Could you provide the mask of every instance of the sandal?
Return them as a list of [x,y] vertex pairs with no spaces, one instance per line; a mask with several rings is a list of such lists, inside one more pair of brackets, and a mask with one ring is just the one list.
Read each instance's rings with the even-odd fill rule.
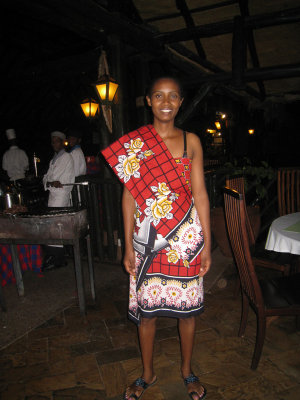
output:
[[140,399],[144,393],[146,389],[154,385],[157,381],[157,376],[152,383],[148,384],[147,384],[143,378],[139,377],[134,383],[134,384],[136,387],[140,387],[143,389],[142,393],[138,396],[132,392],[127,398],[126,393],[126,391],[125,391],[123,396],[123,400],[127,400],[131,398],[135,399],[136,400]]
[[[189,377],[184,378],[184,383],[186,386],[191,383],[194,383],[199,382],[199,378],[192,373],[188,376]],[[188,393],[189,397],[193,400],[194,400],[193,395],[199,396],[197,400],[203,400],[206,396],[207,392],[204,386],[202,386],[203,388],[203,392],[201,396],[200,396],[198,392],[193,391]]]

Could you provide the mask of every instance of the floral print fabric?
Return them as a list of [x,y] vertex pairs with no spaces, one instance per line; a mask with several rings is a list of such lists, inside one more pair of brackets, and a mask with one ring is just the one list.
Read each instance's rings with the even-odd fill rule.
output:
[[174,159],[152,125],[148,125],[126,135],[122,137],[102,152],[104,156],[122,183],[126,186],[136,200],[134,246],[136,253],[136,277],[130,279],[130,290],[129,317],[139,324],[140,315],[149,316],[154,315],[189,316],[202,311],[203,295],[203,279],[198,277],[200,266],[200,253],[204,245],[201,225],[193,201],[190,184],[190,176],[191,160],[186,158]]

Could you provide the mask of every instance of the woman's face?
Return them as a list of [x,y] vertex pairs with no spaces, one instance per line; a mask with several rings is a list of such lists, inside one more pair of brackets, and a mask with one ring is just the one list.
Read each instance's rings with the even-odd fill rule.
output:
[[182,103],[183,99],[181,96],[180,89],[176,81],[172,79],[166,78],[162,78],[155,82],[152,88],[151,95],[146,97],[148,105],[152,108],[154,118],[162,122],[168,122],[175,119],[175,117]]

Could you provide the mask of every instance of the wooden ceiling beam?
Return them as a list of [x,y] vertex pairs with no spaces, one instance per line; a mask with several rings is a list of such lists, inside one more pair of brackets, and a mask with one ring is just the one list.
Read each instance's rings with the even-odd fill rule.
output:
[[[234,4],[238,2],[238,0],[228,0],[209,5],[190,9],[189,11],[191,14],[194,13],[198,12],[206,11],[223,7]],[[175,12],[177,13],[172,13],[154,17],[144,19],[145,22],[153,22],[161,20],[170,19],[176,18],[181,16],[181,13]]]
[[[270,80],[287,78],[298,77],[300,76],[300,63],[296,64],[280,65],[279,66],[267,67],[257,69],[255,68],[246,70],[244,74],[244,78],[245,82],[254,82],[258,80]],[[229,84],[232,80],[232,72],[223,72],[225,73],[211,74],[201,76],[197,76],[185,79],[183,83],[185,85],[188,87],[192,87],[197,84],[201,84],[205,82],[209,82],[224,83]]]
[[[187,28],[193,32],[194,27],[195,29],[195,24],[191,15],[188,8],[185,0],[176,0],[176,4],[177,8],[181,11],[182,17],[184,18]],[[197,51],[200,58],[205,60],[206,59],[206,55],[202,45],[199,39],[193,35],[193,41]]]
[[[157,34],[155,38],[164,44],[168,44],[183,41],[192,40],[194,36],[202,38],[212,37],[232,33],[234,28],[234,19],[198,26],[194,30],[182,29],[171,32]],[[259,29],[271,26],[281,25],[282,24],[295,23],[300,21],[300,7],[297,8],[276,12],[245,17],[245,29]]]
[[[252,63],[254,68],[260,68],[260,65],[256,49],[256,47],[252,28],[248,28],[246,31],[246,40],[248,45],[249,51],[251,58]],[[239,0],[239,4],[241,15],[242,18],[249,17],[249,13],[248,0]],[[256,82],[257,84],[262,97],[264,98],[266,96],[265,87],[262,81],[260,80]]]
[[202,67],[208,72],[208,71],[217,73],[220,72],[224,72],[224,70],[207,60],[204,60],[200,58],[197,54],[191,51],[179,43],[175,43],[171,45],[166,47],[165,51],[168,51],[168,49],[172,49],[177,52],[181,54],[182,56],[186,57],[192,62],[199,64],[199,68]]

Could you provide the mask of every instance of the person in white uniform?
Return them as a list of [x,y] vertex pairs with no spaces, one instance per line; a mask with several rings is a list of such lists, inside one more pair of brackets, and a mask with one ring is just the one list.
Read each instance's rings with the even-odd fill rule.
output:
[[2,168],[6,171],[10,181],[14,181],[25,178],[26,171],[29,169],[29,163],[28,158],[24,150],[20,149],[17,145],[16,138],[16,134],[14,129],[7,129],[6,132],[7,138],[11,147],[4,153],[2,161]]
[[86,161],[82,150],[80,145],[81,141],[81,136],[82,138],[81,132],[75,129],[70,129],[68,132],[67,139],[70,149],[70,153],[73,159],[74,163],[75,177],[86,174]]
[[[70,154],[65,151],[64,147],[64,143],[66,139],[66,135],[62,132],[58,131],[51,132],[51,143],[55,152],[54,156],[50,162],[48,171],[43,178],[44,189],[49,191],[48,207],[69,207],[70,193],[73,186],[71,185],[64,186],[64,184],[74,183],[75,179],[74,162]],[[44,246],[44,260],[42,270],[45,271],[60,267],[65,264],[65,255],[63,246]]]
[[[74,162],[75,178],[79,176],[86,175],[86,170],[87,170],[85,157],[81,148],[81,139],[82,135],[80,131],[72,128],[68,131],[67,136],[67,140],[69,145],[70,151],[69,151],[72,157]],[[78,200],[78,204],[81,204],[81,202],[80,187],[78,185],[77,190]],[[73,205],[73,200],[71,197],[71,202]]]
[[74,183],[75,179],[74,161],[71,155],[64,150],[64,142],[66,139],[66,135],[58,130],[51,133],[51,143],[55,153],[54,157],[50,162],[49,168],[43,179],[44,189],[49,191],[48,207],[65,207],[69,205],[70,193],[72,189],[73,185],[63,186],[63,184],[70,183]]

